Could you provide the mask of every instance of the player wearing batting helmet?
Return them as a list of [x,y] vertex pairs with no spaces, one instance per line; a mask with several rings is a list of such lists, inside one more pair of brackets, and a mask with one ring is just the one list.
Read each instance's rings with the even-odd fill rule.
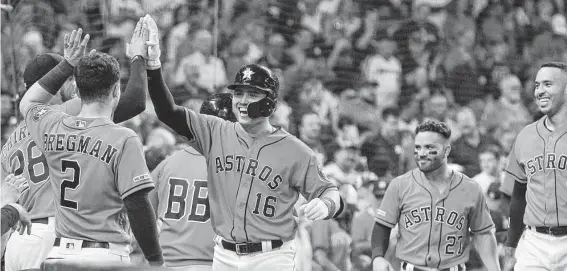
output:
[[214,253],[213,270],[268,270],[277,266],[281,270],[293,270],[295,250],[294,242],[297,226],[296,218],[293,213],[293,207],[301,194],[309,202],[300,208],[307,218],[314,220],[329,219],[338,212],[340,201],[338,189],[326,177],[322,172],[314,152],[298,139],[278,126],[272,126],[269,121],[277,102],[279,84],[277,77],[268,68],[258,65],[246,65],[238,71],[234,83],[228,87],[233,91],[232,107],[237,119],[235,123],[211,116],[201,114],[174,104],[172,96],[164,82],[159,61],[158,28],[149,15],[145,18],[150,34],[150,66],[148,71],[150,95],[159,119],[189,140],[191,146],[207,160],[207,182],[211,220],[211,224],[216,235]]
[[396,249],[396,257],[402,261],[401,270],[405,271],[416,270],[449,270],[453,271],[464,270],[469,256],[470,243],[469,239],[472,234],[472,241],[477,249],[483,262],[488,270],[500,270],[496,251],[497,245],[494,233],[494,226],[482,191],[478,183],[458,172],[448,169],[447,164],[447,157],[451,150],[449,143],[451,132],[445,123],[433,121],[427,121],[416,128],[414,156],[418,168],[396,178],[389,184],[383,199],[375,215],[375,223],[372,236],[373,271],[394,269],[384,258],[389,242],[391,229],[398,223],[398,235]]
[[522,129],[518,135],[510,153],[507,167],[505,184],[514,183],[510,207],[510,225],[506,242],[506,260],[505,270],[567,270],[567,192],[567,139],[565,135],[567,131],[567,104],[566,100],[567,86],[567,64],[563,63],[552,62],[542,65],[536,76],[534,96],[541,112],[545,114],[542,118]]
[[[30,136],[26,122],[21,121],[10,136],[8,141],[2,148],[1,162],[2,168],[2,176],[6,176],[10,173],[24,176],[29,182],[29,189],[23,192],[19,200],[20,204],[28,211],[33,223],[32,234],[35,238],[17,235],[3,235],[3,241],[10,237],[9,242],[2,242],[6,247],[6,270],[38,269],[41,263],[52,249],[55,238],[54,220],[55,210],[52,191],[48,183],[50,176],[45,156]],[[121,122],[131,118],[145,110],[146,85],[145,64],[144,59],[140,58],[132,62],[130,79],[113,118],[114,122]],[[73,79],[72,68],[64,70],[66,77],[59,81],[53,83],[52,88],[61,90],[51,101],[52,108],[65,112],[70,115],[78,115],[81,109],[81,99],[75,97],[75,83]],[[26,66],[23,75],[26,91],[46,74],[59,65],[65,65],[65,58],[69,59],[68,53],[65,57],[52,53],[46,53],[35,57]],[[63,104],[57,104],[63,101]]]
[[[160,226],[159,240],[163,250],[165,265],[172,270],[211,270],[213,258],[213,240],[215,235],[211,226],[207,184],[207,167],[205,157],[197,152],[194,148],[187,146],[172,154],[158,165],[152,173],[152,178],[155,182],[157,188],[150,193],[150,199]],[[202,104],[200,114],[210,115],[231,121],[237,121],[232,111],[232,96],[229,92],[210,95]]]

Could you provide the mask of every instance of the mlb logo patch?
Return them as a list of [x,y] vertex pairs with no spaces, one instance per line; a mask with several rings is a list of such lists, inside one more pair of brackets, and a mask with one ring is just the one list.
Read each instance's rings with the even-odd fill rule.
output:
[[380,216],[385,216],[386,214],[386,212],[382,210],[378,209],[376,212],[377,215]]
[[38,121],[42,118],[48,113],[50,109],[48,107],[44,106],[40,107],[38,107],[34,108],[32,114],[32,118],[34,121]]
[[74,249],[74,244],[72,243],[67,243],[66,246],[67,249]]
[[75,125],[76,127],[81,128],[85,128],[86,126],[86,121],[82,120],[76,120]]
[[144,175],[137,176],[133,178],[133,181],[134,183],[137,182],[151,179],[151,176],[148,174],[142,174]]

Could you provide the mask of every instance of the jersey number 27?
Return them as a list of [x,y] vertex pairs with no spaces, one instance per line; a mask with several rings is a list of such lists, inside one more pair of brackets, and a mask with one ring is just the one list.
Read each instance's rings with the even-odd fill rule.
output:
[[[186,212],[187,196],[189,192],[190,182],[186,179],[170,177],[168,180],[169,193],[168,194],[167,209],[164,218],[166,219],[179,220],[183,218]],[[207,222],[210,218],[210,211],[208,198],[207,181],[195,179],[191,182],[193,187],[189,203],[190,209],[189,207],[188,221],[199,222]],[[174,204],[178,206],[174,212]]]

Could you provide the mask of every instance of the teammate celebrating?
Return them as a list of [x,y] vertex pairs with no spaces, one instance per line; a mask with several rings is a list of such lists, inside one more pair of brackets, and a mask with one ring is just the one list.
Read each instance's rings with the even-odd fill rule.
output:
[[391,228],[398,224],[399,230],[396,251],[396,257],[402,261],[401,270],[429,270],[433,268],[455,271],[465,269],[464,263],[468,260],[470,234],[482,260],[488,270],[500,270],[496,252],[497,245],[494,233],[494,226],[486,205],[486,201],[479,185],[471,179],[462,174],[447,168],[447,157],[451,150],[449,143],[451,131],[443,122],[428,121],[416,127],[414,158],[419,168],[395,178],[389,185],[375,217],[375,224],[372,236],[373,258],[373,271],[394,269],[383,257],[388,247]]
[[[510,226],[506,243],[506,255],[508,259],[504,270],[567,270],[567,216],[565,205],[567,204],[566,189],[567,138],[563,137],[567,131],[567,105],[566,101],[567,85],[567,65],[563,63],[545,63],[539,70],[536,76],[534,96],[541,111],[545,116],[521,130],[511,151],[506,171],[506,181],[515,180],[510,207]],[[528,226],[517,252],[516,248],[524,230]]]
[[[48,165],[56,208],[55,221],[56,240],[48,258],[79,259],[112,263],[129,261],[130,246],[129,223],[147,259],[153,265],[163,265],[163,260],[157,237],[155,218],[147,194],[154,186],[146,167],[140,140],[132,130],[114,124],[111,120],[121,95],[119,80],[119,65],[115,58],[103,53],[92,52],[81,57],[75,67],[66,59],[43,77],[28,90],[20,103],[20,109],[32,138],[44,155]],[[57,91],[57,83],[66,80],[68,70],[73,70],[79,94],[82,100],[81,110],[77,118],[45,105]],[[65,50],[72,50],[72,59],[85,50],[88,36],[81,42],[82,30],[72,32],[70,38],[66,37]],[[145,46],[138,44],[135,49],[136,55],[145,56]],[[141,37],[141,27],[138,27],[135,36]]]
[[[46,160],[43,154],[29,135],[25,121],[22,121],[10,136],[8,142],[3,146],[1,158],[2,176],[12,173],[16,175],[20,175],[29,180],[30,189],[25,190],[18,202],[29,212],[33,225],[32,234],[38,238],[31,238],[15,235],[11,237],[7,243],[6,266],[7,271],[16,270],[37,269],[52,249],[55,238],[54,222],[55,208],[53,201],[53,193],[48,186],[49,172]],[[138,57],[132,60],[130,78],[113,117],[114,122],[121,122],[139,114],[145,110],[147,79],[145,72],[145,62],[143,58]],[[47,53],[35,57],[28,64],[23,74],[25,84],[27,89],[65,59],[61,55]],[[81,99],[77,98],[67,101],[69,94],[61,98],[66,103],[52,106],[71,115],[79,114],[81,107]],[[69,90],[67,93],[76,91],[72,74],[72,70],[67,70],[68,80],[57,82],[54,88]],[[72,48],[67,47],[65,54],[70,63],[75,63],[81,55],[76,55],[77,59],[71,59]],[[142,37],[132,39],[131,43],[140,42]],[[141,22],[138,27],[141,29]]]
[[282,270],[292,270],[294,265],[294,240],[297,223],[292,211],[300,193],[310,202],[300,208],[310,220],[329,219],[338,212],[340,201],[338,190],[322,173],[314,153],[302,142],[279,127],[272,126],[269,121],[277,102],[279,82],[276,76],[267,68],[257,65],[246,65],[237,73],[235,82],[228,87],[234,91],[232,105],[237,119],[235,123],[211,116],[204,115],[174,104],[173,98],[164,82],[160,68],[157,26],[151,17],[145,16],[150,32],[148,71],[149,92],[159,119],[189,140],[191,146],[206,158],[207,164],[209,200],[212,226],[217,236],[212,270],[268,270],[276,266]]
[[[155,182],[157,188],[150,193],[150,199],[158,217],[161,222],[159,239],[162,246],[166,266],[174,270],[211,270],[213,258],[214,234],[210,222],[210,213],[207,186],[207,172],[206,159],[193,148],[188,146],[171,155],[162,162],[158,166],[152,173],[152,178]],[[202,103],[200,113],[220,117],[226,120],[236,121],[235,117],[232,111],[232,96],[228,93],[213,94]]]

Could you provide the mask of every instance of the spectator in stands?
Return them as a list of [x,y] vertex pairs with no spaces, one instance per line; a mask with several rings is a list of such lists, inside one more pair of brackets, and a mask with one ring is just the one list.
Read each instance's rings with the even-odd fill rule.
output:
[[190,35],[194,44],[195,51],[182,59],[180,64],[173,79],[174,85],[183,85],[187,80],[187,74],[193,74],[195,69],[198,71],[197,84],[201,87],[207,89],[208,93],[213,93],[220,87],[224,87],[227,82],[227,78],[223,61],[220,59],[212,55],[212,35],[207,29],[198,29],[193,31]]
[[380,129],[366,139],[361,146],[361,155],[367,158],[369,170],[377,174],[379,174],[375,166],[378,160],[388,157],[392,164],[392,174],[395,176],[403,174],[403,167],[401,167],[403,149],[400,134],[400,111],[396,108],[386,108],[382,113],[382,117],[383,121]]
[[486,194],[490,185],[495,182],[500,182],[500,179],[502,170],[500,161],[501,155],[499,147],[495,145],[489,145],[480,151],[478,156],[481,172],[472,178],[480,185],[482,190],[484,194]]
[[322,33],[323,29],[322,25],[323,13],[318,7],[321,0],[303,0],[299,1],[299,5],[302,16],[300,22],[301,26],[306,28],[313,32],[313,33],[318,34]]
[[338,125],[339,129],[335,141],[340,146],[360,146],[361,142],[361,138],[359,130],[357,125],[350,118],[346,117],[340,117]]
[[270,118],[270,122],[272,125],[276,125],[283,126],[281,127],[291,133],[294,133],[294,131],[290,131],[291,127],[291,116],[293,112],[291,107],[286,103],[283,101],[279,101],[276,105],[276,109],[274,113]]
[[481,122],[481,126],[484,132],[493,133],[496,129],[504,123],[512,123],[524,126],[528,124],[533,120],[527,108],[523,104],[521,99],[522,85],[518,77],[514,75],[508,75],[501,79],[498,85],[500,92],[500,97],[496,100],[489,102],[485,107]]
[[367,58],[363,64],[362,72],[367,80],[374,82],[380,82],[376,86],[375,90],[376,94],[381,99],[374,99],[379,110],[397,105],[401,89],[402,68],[400,62],[394,54],[396,50],[396,42],[391,38],[386,30],[381,30],[375,36],[377,51],[375,54]]
[[421,105],[423,109],[422,114],[417,116],[417,120],[420,122],[432,119],[435,120],[445,122],[449,127],[452,131],[451,140],[457,139],[460,135],[460,129],[458,129],[458,124],[453,120],[452,115],[452,101],[452,97],[449,92],[440,85],[433,85],[427,89],[430,93],[429,95],[425,100],[424,98]]
[[349,184],[357,188],[362,184],[361,174],[357,172],[356,167],[360,162],[360,150],[355,146],[341,146],[334,154],[333,161],[329,163],[322,168],[323,173],[325,173],[330,180],[338,186],[345,184]]
[[321,126],[320,117],[316,113],[311,111],[307,111],[299,116],[299,127],[298,125],[299,138],[316,153],[317,158],[318,158],[321,165],[325,163],[326,159],[325,154],[325,149],[322,141],[321,140]]
[[289,55],[288,56],[285,50],[286,46],[286,42],[282,34],[277,33],[273,33],[268,39],[267,44],[266,51],[262,57],[258,60],[258,64],[266,66],[274,71],[278,70],[280,72],[284,70],[294,62]]
[[380,126],[380,111],[376,104],[377,97],[375,89],[379,84],[374,81],[368,81],[361,79],[358,84],[355,90],[345,90],[341,96],[338,105],[339,118],[349,118],[358,126],[360,131],[363,133],[370,131],[377,131]]
[[478,158],[480,152],[490,144],[496,144],[493,139],[480,133],[474,113],[469,107],[462,107],[457,113],[456,119],[461,132],[461,136],[453,142],[451,152],[448,157],[450,163],[458,164],[464,168],[464,174],[470,177],[477,175],[481,172],[480,163]]

